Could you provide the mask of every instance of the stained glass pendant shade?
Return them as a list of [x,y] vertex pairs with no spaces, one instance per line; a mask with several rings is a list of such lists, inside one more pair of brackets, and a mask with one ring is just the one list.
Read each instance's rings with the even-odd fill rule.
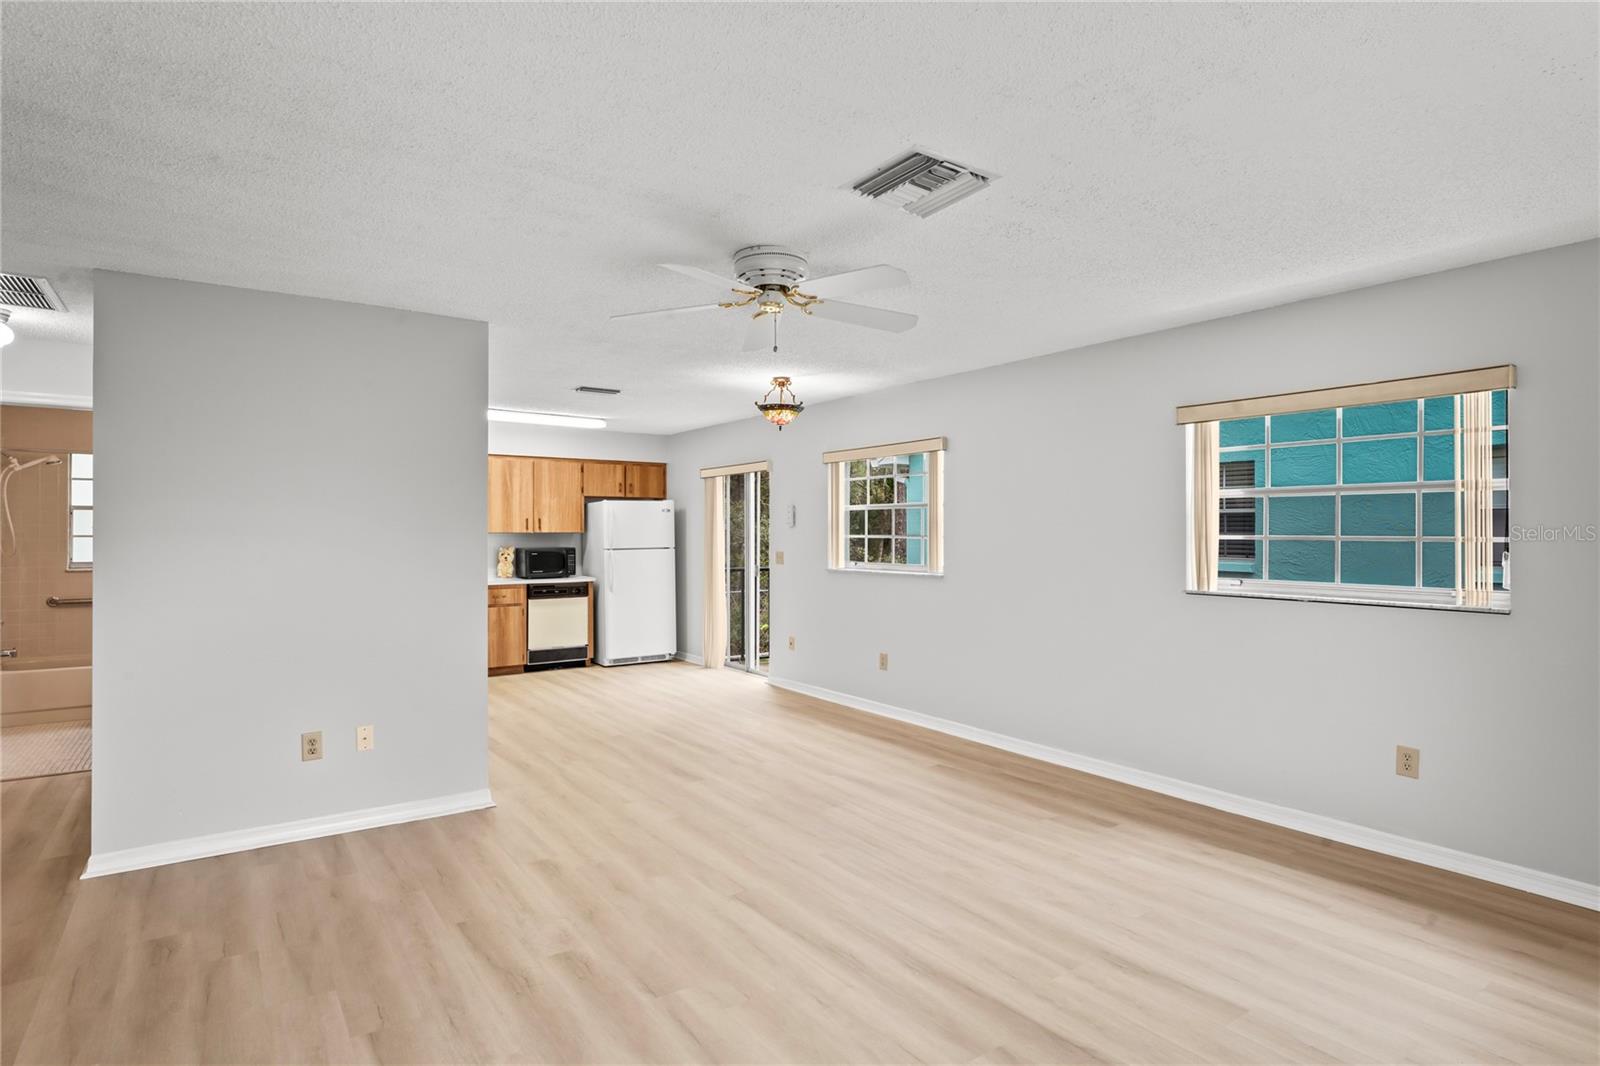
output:
[[[792,379],[780,376],[772,378],[772,387],[756,405],[766,419],[781,430],[786,425],[793,421],[803,409],[803,405],[789,388]],[[776,392],[776,399],[772,398]]]

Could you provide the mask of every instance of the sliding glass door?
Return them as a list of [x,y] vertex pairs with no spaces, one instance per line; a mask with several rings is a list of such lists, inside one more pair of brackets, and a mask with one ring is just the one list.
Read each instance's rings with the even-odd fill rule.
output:
[[727,664],[756,672],[765,672],[770,654],[769,475],[765,470],[727,476],[726,525],[726,585],[728,600],[728,633]]

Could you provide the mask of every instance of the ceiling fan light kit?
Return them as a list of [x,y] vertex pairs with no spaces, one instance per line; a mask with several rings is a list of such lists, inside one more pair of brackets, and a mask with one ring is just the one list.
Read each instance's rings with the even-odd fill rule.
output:
[[751,245],[737,251],[732,258],[735,277],[726,277],[698,267],[680,264],[659,264],[664,268],[725,290],[726,296],[717,302],[610,316],[613,320],[717,310],[744,310],[750,315],[742,350],[755,351],[770,343],[764,320],[778,316],[792,307],[807,316],[892,332],[902,332],[916,325],[916,315],[847,302],[839,297],[873,289],[908,284],[907,272],[892,266],[880,265],[809,279],[807,259],[790,249],[774,245]]

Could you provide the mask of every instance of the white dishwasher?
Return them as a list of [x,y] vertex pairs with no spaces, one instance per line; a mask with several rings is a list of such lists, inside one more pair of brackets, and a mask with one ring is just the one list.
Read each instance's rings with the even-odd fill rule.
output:
[[586,662],[588,657],[589,613],[588,585],[576,584],[528,585],[527,620],[528,647],[527,666],[537,666]]

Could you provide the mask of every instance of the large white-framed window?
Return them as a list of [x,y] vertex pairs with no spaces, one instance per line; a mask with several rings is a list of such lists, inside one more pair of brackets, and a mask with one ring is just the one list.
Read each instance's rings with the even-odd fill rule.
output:
[[[1383,599],[1403,592],[1421,601],[1449,602],[1455,589],[1457,515],[1455,397],[1434,398],[1225,421],[1219,424],[1218,588],[1317,595],[1334,586],[1359,598]],[[1493,393],[1493,545],[1494,589],[1505,592],[1509,530],[1509,391]]]
[[68,570],[89,570],[93,568],[94,500],[93,457],[92,453],[70,453],[69,460]]
[[825,453],[824,459],[829,465],[830,568],[839,570],[939,574],[943,573],[943,502],[944,438],[930,438],[917,441]]
[[[1190,591],[1262,596],[1509,611],[1511,590],[1509,429],[1511,388],[1480,388],[1484,383],[1514,385],[1514,367],[1498,368],[1179,409],[1189,428]],[[1471,391],[1390,399],[1406,390],[1467,383]],[[1311,406],[1306,399],[1378,400]],[[1204,419],[1211,410],[1240,417]],[[1211,510],[1211,525],[1199,519]]]

